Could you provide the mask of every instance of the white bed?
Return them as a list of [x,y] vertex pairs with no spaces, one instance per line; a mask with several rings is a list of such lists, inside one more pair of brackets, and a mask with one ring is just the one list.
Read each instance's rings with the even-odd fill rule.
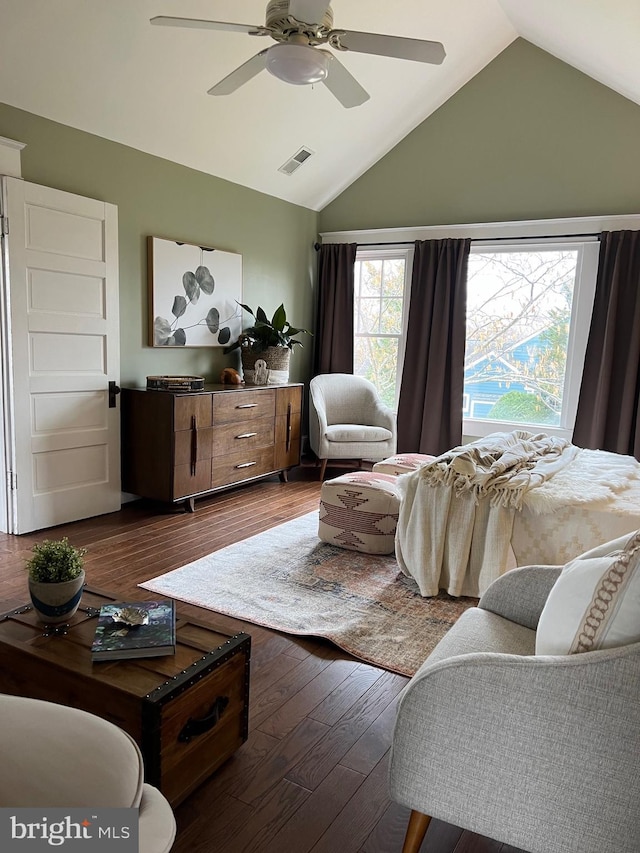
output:
[[568,462],[545,481],[527,491],[519,506],[498,505],[488,497],[457,489],[450,484],[428,482],[425,476],[427,466],[399,478],[402,500],[396,536],[396,556],[404,574],[415,579],[422,595],[431,597],[443,589],[455,596],[480,596],[494,579],[513,567],[534,564],[560,565],[594,546],[640,528],[640,464],[635,458],[607,452],[580,449],[569,446]]

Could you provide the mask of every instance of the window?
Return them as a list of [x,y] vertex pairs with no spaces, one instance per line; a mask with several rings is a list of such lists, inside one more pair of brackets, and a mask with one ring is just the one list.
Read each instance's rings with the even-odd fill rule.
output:
[[468,269],[464,404],[465,434],[481,435],[502,428],[511,429],[519,424],[539,427],[562,435],[573,428],[595,281],[598,244],[550,241],[531,245],[472,246]]
[[[479,436],[520,427],[570,438],[574,423],[595,288],[599,246],[597,238],[535,238],[472,241],[468,267],[466,355],[463,397],[463,435]],[[397,409],[409,304],[410,274],[414,248],[398,247],[383,250],[364,247],[358,251],[355,268],[354,333],[354,372],[373,381],[386,403]]]
[[396,409],[400,385],[400,373],[403,357],[404,337],[406,328],[405,291],[406,274],[410,266],[409,260],[413,250],[399,249],[358,251],[355,265],[354,304],[354,373],[370,380],[376,386],[383,402]]

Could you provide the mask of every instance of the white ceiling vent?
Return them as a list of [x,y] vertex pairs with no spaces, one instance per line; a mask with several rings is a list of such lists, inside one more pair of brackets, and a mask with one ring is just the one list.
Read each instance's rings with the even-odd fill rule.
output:
[[307,147],[302,147],[287,161],[277,170],[288,175],[292,174],[315,153]]

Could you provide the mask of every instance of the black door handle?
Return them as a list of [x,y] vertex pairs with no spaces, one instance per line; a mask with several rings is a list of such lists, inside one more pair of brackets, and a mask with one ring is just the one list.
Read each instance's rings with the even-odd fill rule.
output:
[[112,408],[116,407],[116,396],[121,393],[121,389],[115,381],[109,381],[108,386],[108,392],[109,408]]

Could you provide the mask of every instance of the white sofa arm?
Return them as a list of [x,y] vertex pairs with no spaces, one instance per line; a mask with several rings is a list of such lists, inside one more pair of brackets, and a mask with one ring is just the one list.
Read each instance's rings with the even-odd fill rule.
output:
[[377,426],[383,427],[395,433],[397,416],[395,411],[379,400],[377,400],[372,411],[371,423]]
[[326,451],[326,442],[323,438],[327,429],[327,422],[325,412],[320,400],[316,403],[314,389],[310,388],[309,405],[309,438],[311,449],[318,455],[322,456]]
[[3,758],[0,770],[0,805],[7,807],[45,806],[76,807],[99,805],[115,807],[138,807],[142,793],[143,779],[142,760],[136,745],[124,731],[95,715],[73,708],[29,698],[0,694],[0,752]]
[[168,853],[172,846],[176,832],[175,818],[168,802],[159,791],[143,781],[143,759],[137,744],[126,732],[109,722],[84,711],[46,701],[4,694],[0,694],[0,753],[2,757],[0,768],[0,807],[111,807],[139,809],[139,853]]
[[139,853],[168,853],[173,845],[176,833],[176,824],[172,809],[167,808],[167,802],[161,793],[155,788],[145,783],[139,809]]

